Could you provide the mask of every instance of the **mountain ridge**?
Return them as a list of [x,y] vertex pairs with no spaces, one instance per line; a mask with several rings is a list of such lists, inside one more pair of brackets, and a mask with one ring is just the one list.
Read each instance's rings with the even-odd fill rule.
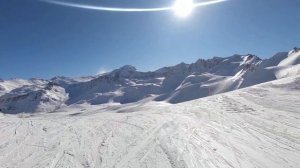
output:
[[[125,104],[140,101],[144,99],[158,101],[166,101],[170,103],[178,103],[246,87],[281,78],[300,74],[300,70],[299,65],[300,61],[300,52],[298,48],[294,48],[291,52],[280,52],[268,59],[263,60],[256,56],[251,54],[243,55],[235,55],[223,58],[219,57],[215,57],[210,59],[199,59],[194,63],[189,64],[181,63],[174,66],[164,67],[154,71],[142,72],[137,70],[134,66],[128,65],[123,66],[110,72],[94,76],[90,76],[74,78],[57,76],[49,80],[41,79],[34,79],[26,80],[22,79],[4,80],[0,81],[0,111],[7,113],[32,112],[50,112],[63,106],[67,106],[85,103],[93,105],[111,103],[116,103]],[[33,98],[38,89],[40,92],[38,100]],[[23,107],[26,103],[30,102],[35,105],[32,107]],[[46,89],[50,84],[56,90]],[[45,104],[45,99],[48,100]]]

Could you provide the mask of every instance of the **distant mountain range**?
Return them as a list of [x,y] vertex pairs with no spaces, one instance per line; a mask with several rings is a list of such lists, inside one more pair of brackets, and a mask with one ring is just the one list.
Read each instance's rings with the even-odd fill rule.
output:
[[170,103],[178,103],[238,89],[278,79],[296,75],[300,75],[300,50],[296,48],[289,52],[280,52],[268,59],[263,60],[254,55],[235,55],[224,58],[216,57],[207,60],[201,59],[191,64],[182,63],[171,67],[166,67],[150,72],[143,72],[137,71],[135,67],[128,65],[104,74],[94,76],[74,78],[64,77],[55,77],[49,80],[39,79],[34,79],[26,80],[22,79],[0,80],[0,111],[4,113],[39,112],[52,112],[62,107],[77,104],[89,104],[94,105],[112,103],[118,103],[123,104],[141,101],[166,101]]

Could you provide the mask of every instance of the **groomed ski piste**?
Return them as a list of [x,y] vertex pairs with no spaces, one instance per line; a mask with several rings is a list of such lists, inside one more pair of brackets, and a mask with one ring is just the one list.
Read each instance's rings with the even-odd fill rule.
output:
[[300,76],[298,75],[226,93],[176,104],[170,104],[165,102],[143,101],[120,105],[114,104],[93,105],[80,104],[68,106],[52,113],[1,114],[0,121],[0,167],[5,168],[39,168],[43,167],[56,168],[68,167],[72,168],[89,167],[114,168],[228,168],[300,168]]

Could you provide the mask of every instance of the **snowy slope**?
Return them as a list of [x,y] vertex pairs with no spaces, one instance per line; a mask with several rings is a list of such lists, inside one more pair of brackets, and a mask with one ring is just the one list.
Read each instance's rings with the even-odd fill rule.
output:
[[91,76],[83,77],[77,77],[73,78],[69,77],[58,76],[51,79],[50,80],[50,81],[59,85],[63,87],[67,87],[69,85],[85,82],[91,81],[92,80],[98,77],[99,75],[95,76]]
[[23,86],[38,85],[45,84],[46,82],[46,80],[40,79],[32,79],[28,80],[20,79],[12,79],[10,80],[0,80],[0,96],[1,96],[17,88],[19,88]]
[[[163,68],[150,72],[140,72],[135,67],[128,65],[101,75],[75,78],[63,77],[56,77],[49,80],[31,79],[33,80],[8,80],[0,81],[0,109],[5,113],[34,112],[42,111],[47,112],[51,112],[61,106],[67,105],[84,104],[89,104],[94,105],[115,103],[124,104],[142,101],[166,101],[174,104],[239,89],[274,80],[294,76],[300,74],[300,50],[296,48],[289,52],[281,52],[268,59],[263,60],[254,55],[235,55],[224,58],[216,57],[206,60],[200,59],[194,63],[190,64],[181,63],[177,65]],[[60,93],[53,92],[49,95],[59,96],[51,103],[47,103],[42,109],[37,107],[43,103],[43,99],[33,99],[28,97],[26,101],[29,107],[24,108],[25,103],[11,97],[22,97],[24,93],[32,92],[31,96],[35,94],[38,87],[41,93],[48,92],[44,88],[47,83],[52,83],[57,86]]]
[[[166,100],[172,103],[176,103],[202,97],[208,96],[208,89],[212,90],[211,94],[221,93],[239,88],[240,81],[236,79],[236,75],[253,67],[261,61],[258,57],[251,55],[235,55],[227,58],[220,58],[216,57],[212,59],[206,60],[201,59],[192,64],[187,64],[183,63],[170,67],[165,67],[153,72],[139,72],[133,67],[128,65],[92,80],[88,82],[80,83],[67,87],[66,90],[70,95],[70,99],[68,100],[67,104],[81,103],[102,104],[111,102],[115,102],[123,104],[139,101],[152,96],[154,99],[159,101]],[[200,79],[207,74],[210,78]],[[184,96],[183,95],[187,94],[189,95],[194,94],[192,97]],[[194,83],[186,82],[191,79]],[[211,88],[207,87],[211,84]]]
[[0,97],[0,111],[7,113],[33,112],[50,112],[55,110],[62,106],[68,98],[68,95],[62,87],[50,83],[43,85],[37,85],[23,86],[19,88],[15,89],[8,93]]
[[[268,167],[277,168],[298,168],[300,164],[300,76],[295,76],[247,88],[232,92],[172,105],[164,102],[141,102],[122,105],[111,104],[90,106],[85,104],[76,104],[61,109],[56,113],[40,113],[28,115],[0,115],[0,167],[20,167],[24,168],[41,167],[66,167],[145,168],[183,168],[213,168],[217,167],[244,168],[264,168]],[[211,76],[207,74],[194,81],[191,79],[185,80],[192,83],[204,81]]]
[[283,60],[279,63],[279,66],[288,66],[300,64],[300,49],[297,48],[289,52],[288,58],[287,58]]
[[277,78],[281,78],[298,75],[300,74],[300,49],[296,48],[290,52],[288,56],[289,57],[285,59],[280,62],[277,68],[276,75]]

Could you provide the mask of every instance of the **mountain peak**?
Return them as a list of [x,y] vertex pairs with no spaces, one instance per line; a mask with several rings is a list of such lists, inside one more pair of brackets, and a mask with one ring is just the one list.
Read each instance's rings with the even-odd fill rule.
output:
[[[299,66],[300,62],[300,52],[298,48],[294,48],[292,54],[285,52],[278,53],[271,58],[262,60],[255,55],[251,54],[233,55],[225,58],[217,57],[209,59],[200,59],[195,62],[190,64],[182,63],[172,66],[166,67],[151,72],[139,72],[134,66],[128,65],[123,66],[108,73],[98,76],[92,76],[73,78],[57,76],[49,80],[43,80],[39,79],[33,80],[23,80],[19,79],[0,82],[0,109],[4,109],[6,112],[39,111],[51,111],[62,105],[66,105],[79,104],[85,102],[93,105],[113,102],[122,104],[140,101],[151,97],[157,101],[167,101],[171,103],[177,103],[225,92],[289,76],[300,74]],[[32,102],[29,109],[24,109],[23,103],[27,103]],[[16,107],[12,110],[10,107]]]
[[120,77],[129,78],[134,74],[136,74],[134,73],[138,70],[133,66],[129,65],[127,65],[120,67],[121,68],[115,70],[110,73],[110,75],[111,75],[118,78]]
[[123,66],[116,70],[121,71],[128,71],[126,72],[131,71],[136,71],[137,70],[134,66],[128,65],[124,65],[126,66]]

